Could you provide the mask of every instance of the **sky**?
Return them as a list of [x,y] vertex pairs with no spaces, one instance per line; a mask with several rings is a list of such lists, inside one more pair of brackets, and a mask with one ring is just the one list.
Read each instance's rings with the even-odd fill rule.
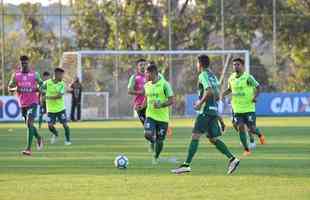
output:
[[[40,3],[44,6],[48,5],[52,3],[57,3],[60,1],[58,0],[4,0],[4,4],[7,4],[8,3],[17,5],[23,3],[27,2],[36,3]],[[63,5],[64,4],[66,4],[70,1],[68,0],[62,0]]]

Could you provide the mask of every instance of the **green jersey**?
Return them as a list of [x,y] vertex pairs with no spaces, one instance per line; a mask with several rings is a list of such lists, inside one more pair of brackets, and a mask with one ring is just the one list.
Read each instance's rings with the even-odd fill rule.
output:
[[240,76],[238,78],[236,73],[234,73],[230,76],[228,81],[232,94],[232,98],[231,102],[234,114],[235,113],[240,113],[255,112],[255,102],[253,102],[253,98],[255,94],[255,89],[259,84],[255,79],[253,76],[246,72],[245,72]]
[[211,89],[213,95],[212,96],[207,98],[207,99],[202,106],[199,112],[199,114],[213,115],[218,115],[218,107],[219,87],[219,82],[217,78],[210,70],[207,69],[205,70],[199,74],[198,81],[198,95],[200,100],[208,89]]
[[62,95],[61,98],[55,99],[46,99],[47,112],[50,113],[57,113],[62,111],[65,110],[65,103],[64,99],[65,87],[65,83],[62,81],[55,83],[53,79],[49,79],[44,82],[44,88],[46,92],[46,97],[54,96],[58,95]]
[[155,83],[154,84],[150,81],[146,83],[144,87],[145,91],[145,95],[147,99],[147,102],[146,117],[153,118],[151,119],[163,122],[169,122],[169,109],[168,107],[160,108],[155,108],[154,105],[155,102],[159,102],[162,103],[167,101],[169,97],[173,97],[173,92],[171,86],[164,78],[160,77],[159,76],[159,80]]

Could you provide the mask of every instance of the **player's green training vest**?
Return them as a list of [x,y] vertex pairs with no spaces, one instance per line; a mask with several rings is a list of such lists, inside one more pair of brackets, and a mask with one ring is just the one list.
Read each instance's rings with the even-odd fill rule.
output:
[[[46,95],[47,97],[51,96],[55,96],[59,94],[60,93],[64,94],[65,90],[65,84],[63,81],[56,83],[54,83],[53,79],[50,79],[46,81]],[[46,99],[47,111],[51,113],[57,113],[61,111],[65,110],[65,105],[64,96],[60,97],[62,98],[56,99]]]
[[240,113],[255,112],[255,103],[252,101],[254,96],[254,90],[253,86],[249,85],[248,81],[251,75],[245,72],[239,77],[238,78],[236,73],[232,74],[229,79],[229,83],[231,88],[232,94],[232,98],[231,102],[234,114],[235,113]]
[[167,94],[165,94],[165,84],[167,84],[167,83],[163,78],[159,78],[161,79],[159,80],[154,84],[150,81],[146,83],[144,87],[145,89],[145,95],[147,99],[147,103],[146,116],[155,120],[163,122],[169,122],[169,108],[167,107],[157,109],[159,108],[154,108],[154,103],[159,101],[161,103],[166,102],[168,99]]

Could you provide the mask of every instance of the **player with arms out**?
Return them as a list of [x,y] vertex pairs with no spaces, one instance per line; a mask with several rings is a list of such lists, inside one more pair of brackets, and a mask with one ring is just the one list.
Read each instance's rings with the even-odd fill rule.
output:
[[51,133],[53,134],[51,140],[51,144],[52,144],[56,143],[58,136],[58,132],[54,126],[57,120],[62,124],[65,131],[65,145],[71,145],[70,134],[70,129],[67,122],[67,118],[66,114],[64,97],[65,91],[65,84],[63,80],[64,69],[60,68],[55,68],[54,73],[54,78],[48,80],[44,82],[44,84],[43,88],[45,89],[46,93],[46,101],[48,116],[48,127]]
[[28,131],[27,140],[27,144],[26,149],[22,151],[23,155],[31,156],[32,154],[31,148],[33,139],[34,136],[37,140],[37,149],[42,151],[43,147],[43,138],[39,134],[35,126],[34,125],[34,121],[36,117],[37,113],[37,108],[39,103],[38,90],[41,86],[43,82],[40,77],[38,73],[30,69],[29,64],[29,58],[24,55],[20,57],[20,68],[12,76],[7,89],[11,92],[17,92],[17,94],[21,108],[23,117],[27,126]]
[[195,123],[192,133],[192,138],[190,143],[186,160],[180,167],[172,170],[171,169],[172,173],[180,174],[181,173],[191,172],[192,170],[190,166],[193,158],[198,148],[199,140],[202,135],[206,133],[209,140],[215,147],[229,159],[228,169],[227,173],[230,174],[234,172],[238,166],[240,161],[233,155],[223,141],[218,138],[221,136],[221,131],[219,125],[218,109],[219,91],[219,83],[217,78],[209,68],[209,57],[206,55],[201,55],[198,57],[197,68],[198,73],[199,71],[198,82],[198,88],[199,98],[194,105],[194,107],[198,112]]
[[256,126],[255,104],[257,100],[259,93],[259,84],[252,75],[244,71],[244,60],[240,58],[233,59],[233,67],[235,72],[230,75],[228,82],[228,88],[222,95],[223,97],[231,93],[232,97],[231,102],[234,114],[233,117],[237,125],[241,142],[244,148],[244,155],[247,156],[251,154],[251,152],[247,142],[246,133],[246,126],[251,134],[254,134],[258,136],[261,144],[265,144],[265,139],[264,135]]
[[144,124],[145,132],[145,137],[150,143],[154,144],[153,164],[158,164],[159,160],[159,156],[163,149],[163,143],[165,139],[167,132],[169,120],[169,106],[173,105],[173,101],[174,95],[171,86],[163,77],[159,75],[157,66],[152,63],[147,66],[146,73],[146,78],[147,82],[144,86],[145,95],[145,99],[144,104],[146,108],[146,119]]
[[[48,113],[47,112],[46,107],[46,103],[45,94],[47,92],[43,89],[41,89],[40,94],[40,106],[39,119],[38,124],[39,122],[39,128],[41,128],[43,122],[43,118],[44,114]],[[50,73],[47,71],[46,70],[43,74],[43,81],[45,81],[49,79],[50,77]]]

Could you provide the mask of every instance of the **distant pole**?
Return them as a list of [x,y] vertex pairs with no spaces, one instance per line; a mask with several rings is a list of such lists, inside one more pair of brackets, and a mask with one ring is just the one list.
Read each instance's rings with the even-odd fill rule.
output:
[[[169,34],[168,39],[168,46],[170,47],[168,47],[171,52],[172,48],[172,34],[171,17],[171,0],[166,1],[168,2],[168,36]],[[169,81],[172,81],[172,58],[170,54],[169,54],[168,58],[169,76]]]
[[62,4],[62,0],[59,0],[59,28],[60,26],[59,35],[59,58],[63,57],[62,56],[62,41],[63,43],[62,36],[63,38],[62,29],[62,19],[63,15]]
[[276,47],[277,43],[277,28],[276,19],[277,21],[276,14],[277,16],[276,9],[276,0],[273,0],[273,44],[272,42],[273,46],[273,66],[276,66],[277,64],[277,45]]
[[1,58],[2,75],[2,94],[4,97],[6,88],[5,85],[5,55],[4,57],[5,51],[5,29],[4,31],[5,27],[4,18],[5,17],[4,10],[4,5],[3,0],[1,0],[2,13],[2,17],[1,24],[2,22],[1,38],[2,42],[1,53],[2,51]]
[[221,24],[222,40],[222,49],[225,50],[225,34],[224,30],[225,32],[224,25],[225,27],[224,20],[224,0],[221,0]]

